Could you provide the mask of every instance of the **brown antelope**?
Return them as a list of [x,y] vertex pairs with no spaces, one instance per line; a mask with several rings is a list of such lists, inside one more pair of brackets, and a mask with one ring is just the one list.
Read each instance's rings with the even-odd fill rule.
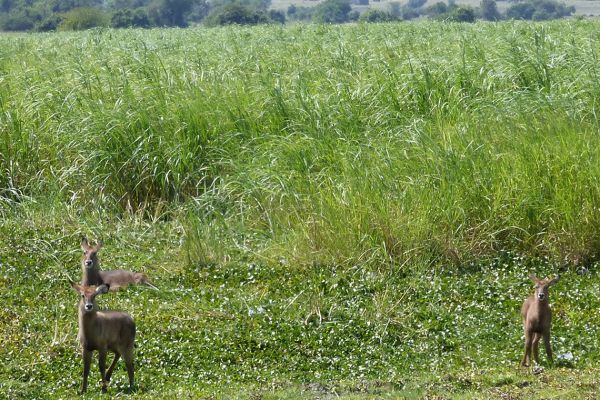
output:
[[551,309],[549,305],[549,287],[559,281],[560,277],[559,275],[552,279],[548,278],[541,280],[532,274],[529,277],[535,285],[535,292],[524,301],[521,311],[523,322],[525,338],[525,353],[521,363],[522,366],[529,366],[531,360],[532,352],[535,362],[539,364],[539,340],[543,338],[547,356],[550,362],[553,363],[552,351],[550,341],[551,317]]
[[[128,374],[130,390],[134,388],[134,363],[133,356],[136,327],[132,317],[128,314],[116,311],[99,311],[95,301],[97,295],[107,293],[109,289],[108,285],[92,286],[84,286],[71,282],[72,288],[82,296],[79,305],[79,339],[82,347],[83,367],[83,379],[80,393],[85,393],[87,389],[88,379],[93,351],[97,350],[99,354],[99,368],[102,379],[102,392],[106,392],[108,383],[117,362],[121,356],[125,362]],[[106,374],[106,356],[109,351],[116,355]]]
[[144,284],[153,288],[157,289],[149,280],[145,274],[141,273],[133,272],[122,270],[112,270],[104,271],[99,268],[100,262],[98,256],[98,251],[104,246],[101,240],[95,246],[91,246],[88,242],[87,238],[83,237],[81,241],[81,249],[83,250],[82,265],[83,272],[82,277],[81,284],[85,286],[107,284],[111,290],[117,290],[122,287],[126,287],[130,284]]

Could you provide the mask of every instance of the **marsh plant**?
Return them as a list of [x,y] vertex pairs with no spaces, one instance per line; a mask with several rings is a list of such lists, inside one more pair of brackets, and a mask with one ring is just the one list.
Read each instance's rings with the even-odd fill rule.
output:
[[[597,392],[598,332],[597,265],[600,236],[600,144],[598,112],[600,77],[598,24],[592,20],[528,24],[519,22],[461,24],[429,22],[327,26],[310,25],[136,30],[100,29],[76,33],[0,36],[0,315],[0,392],[11,398],[65,398],[75,394],[81,380],[76,346],[77,314],[66,278],[81,275],[79,242],[82,235],[104,239],[103,269],[145,271],[160,291],[136,284],[102,299],[108,310],[126,310],[137,321],[136,382],[139,397],[273,396],[284,397],[395,393],[400,397],[563,397],[576,391],[583,397]],[[518,370],[523,340],[518,308],[529,289],[523,278],[530,273],[553,275],[560,269],[565,283],[553,288],[553,344],[556,354],[573,353],[571,361],[560,360],[538,380]],[[127,385],[124,374],[116,374],[110,390],[121,392]]]

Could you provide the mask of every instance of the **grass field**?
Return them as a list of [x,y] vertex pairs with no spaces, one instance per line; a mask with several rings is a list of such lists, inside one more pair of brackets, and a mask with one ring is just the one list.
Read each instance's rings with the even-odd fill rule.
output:
[[[116,371],[108,394],[138,398],[500,398],[505,399],[594,398],[600,387],[598,268],[600,243],[599,24],[588,20],[540,23],[454,24],[428,22],[375,25],[198,28],[182,30],[96,30],[80,33],[0,35],[0,279],[0,398],[76,398],[82,366],[77,346],[77,295],[69,288],[68,278],[79,280],[80,235],[104,239],[103,268],[144,271],[161,290],[134,287],[101,297],[101,306],[130,312],[138,324],[136,391],[128,394],[124,366]],[[573,354],[549,366],[542,354],[543,373],[518,367],[523,347],[519,307],[532,288],[527,276],[531,271],[543,276],[562,273],[561,282],[550,290],[554,313],[553,344],[556,355]],[[100,397],[97,367],[93,365],[89,396]]]

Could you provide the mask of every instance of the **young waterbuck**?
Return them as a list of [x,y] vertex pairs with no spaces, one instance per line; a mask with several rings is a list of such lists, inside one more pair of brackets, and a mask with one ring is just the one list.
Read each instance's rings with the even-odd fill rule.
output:
[[525,353],[521,363],[522,367],[530,364],[532,353],[536,363],[539,363],[539,341],[543,337],[547,356],[550,362],[553,362],[552,351],[550,341],[551,317],[551,309],[549,305],[549,287],[559,281],[560,277],[559,275],[552,279],[548,278],[541,280],[532,274],[529,277],[535,285],[535,292],[524,301],[521,311],[523,322],[525,338]]
[[100,262],[98,256],[98,251],[104,246],[101,240],[94,246],[90,245],[86,237],[83,237],[81,241],[81,249],[83,250],[82,265],[83,272],[82,277],[81,284],[85,286],[107,284],[113,290],[117,290],[122,287],[126,287],[130,284],[143,284],[158,290],[149,280],[145,274],[141,273],[133,272],[122,270],[112,270],[104,271],[99,268]]
[[[107,293],[109,289],[108,285],[92,286],[83,286],[70,281],[74,290],[82,296],[79,305],[79,339],[82,347],[83,365],[83,380],[80,393],[86,392],[93,350],[99,351],[99,368],[102,380],[102,392],[106,392],[108,383],[118,360],[121,356],[125,362],[128,374],[130,390],[134,388],[134,363],[133,356],[136,327],[132,317],[128,314],[116,311],[99,311],[95,301],[97,295]],[[115,354],[114,360],[106,373],[106,356],[109,351]]]

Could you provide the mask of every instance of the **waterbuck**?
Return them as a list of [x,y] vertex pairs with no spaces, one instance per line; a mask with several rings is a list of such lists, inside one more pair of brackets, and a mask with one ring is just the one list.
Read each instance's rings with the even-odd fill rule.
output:
[[106,271],[100,270],[100,262],[97,254],[104,244],[100,241],[94,246],[90,245],[86,237],[82,237],[81,242],[81,249],[83,250],[82,263],[83,272],[82,277],[81,284],[86,286],[107,284],[111,290],[117,290],[122,287],[126,287],[130,284],[143,284],[158,290],[149,280],[145,274],[141,273],[122,270],[108,270]]
[[550,341],[551,318],[552,320],[551,309],[549,303],[549,287],[559,281],[560,277],[559,275],[552,279],[548,278],[541,280],[532,274],[529,277],[535,285],[535,292],[524,301],[521,311],[523,322],[525,338],[525,353],[521,363],[522,366],[529,366],[533,352],[534,361],[539,364],[539,340],[543,338],[547,356],[550,362],[553,363],[552,351]]
[[[83,286],[70,281],[73,289],[82,296],[79,305],[79,332],[78,336],[82,347],[83,369],[83,379],[80,394],[86,393],[93,351],[97,350],[99,354],[99,368],[102,380],[102,392],[106,392],[108,383],[118,360],[121,356],[125,362],[128,374],[130,390],[134,388],[134,363],[133,356],[136,327],[134,321],[130,315],[122,312],[114,311],[99,311],[95,301],[97,295],[109,292],[109,286],[105,284],[98,286]],[[106,356],[109,351],[115,354],[114,360],[106,373]]]

